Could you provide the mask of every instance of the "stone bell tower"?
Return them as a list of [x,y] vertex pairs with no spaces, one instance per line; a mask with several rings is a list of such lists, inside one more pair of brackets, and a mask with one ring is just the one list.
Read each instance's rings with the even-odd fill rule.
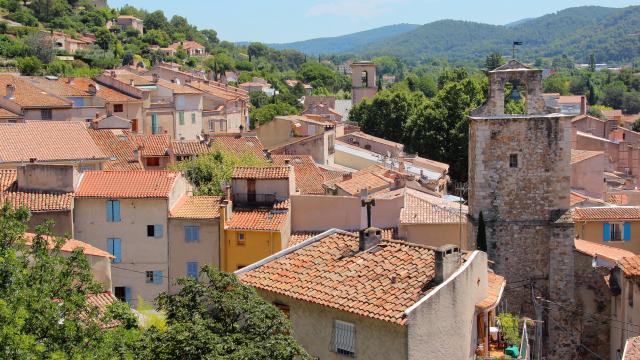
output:
[[[469,118],[469,240],[475,242],[480,211],[485,222],[488,258],[495,263],[494,270],[505,277],[510,288],[505,294],[508,311],[536,319],[534,300],[535,296],[571,306],[574,302],[573,225],[568,215],[570,186],[571,118],[546,107],[541,92],[542,71],[530,68],[515,60],[489,72],[489,95],[485,105],[473,111]],[[560,329],[572,329],[570,316],[563,309],[557,308],[543,310],[544,331],[544,355],[551,359],[571,359],[577,346],[571,334]],[[505,93],[509,89],[517,89],[507,98],[520,100],[524,97],[523,114],[505,114]]]
[[365,98],[372,98],[377,94],[376,75],[376,67],[374,63],[369,61],[362,61],[360,62],[355,62],[351,65],[352,71],[352,104],[356,105]]

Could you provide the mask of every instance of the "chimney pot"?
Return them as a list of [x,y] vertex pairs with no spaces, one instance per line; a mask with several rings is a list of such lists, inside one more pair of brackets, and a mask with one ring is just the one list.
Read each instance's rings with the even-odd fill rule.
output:
[[461,256],[460,249],[454,245],[448,244],[440,247],[435,250],[435,278],[434,280],[436,284],[440,284],[448,278],[459,268]]
[[11,84],[7,84],[6,87],[6,94],[5,98],[8,99],[14,98],[13,97],[15,90],[15,85]]
[[352,178],[352,173],[346,173],[342,175],[343,181],[351,180]]
[[89,84],[88,89],[88,93],[91,95],[96,95],[97,91],[97,88],[95,84]]
[[364,251],[368,250],[376,246],[381,242],[382,238],[382,230],[378,228],[372,227],[367,229],[359,231],[359,250]]

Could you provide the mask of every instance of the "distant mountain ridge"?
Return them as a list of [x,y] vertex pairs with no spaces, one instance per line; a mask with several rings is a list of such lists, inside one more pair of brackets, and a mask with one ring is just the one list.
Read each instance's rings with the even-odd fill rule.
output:
[[412,30],[366,46],[359,53],[365,56],[394,55],[410,61],[418,61],[428,58],[446,58],[453,62],[466,61],[476,61],[495,51],[508,55],[513,41],[521,41],[525,44],[519,50],[519,56],[530,61],[542,56],[551,57],[565,54],[585,63],[590,54],[594,53],[598,62],[624,62],[640,57],[640,37],[634,37],[629,35],[640,31],[640,6],[631,6],[624,8],[611,8],[595,6],[585,6],[566,9],[555,13],[503,26],[452,20],[443,20],[430,23]]
[[365,46],[381,41],[418,28],[421,25],[413,24],[396,24],[345,35],[333,37],[318,38],[302,41],[278,44],[269,44],[267,45],[278,50],[289,49],[294,49],[310,55],[327,54],[345,52],[354,52],[358,51]]

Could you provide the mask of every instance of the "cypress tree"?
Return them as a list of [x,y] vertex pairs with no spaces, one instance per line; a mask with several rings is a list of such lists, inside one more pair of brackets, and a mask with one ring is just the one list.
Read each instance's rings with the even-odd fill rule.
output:
[[477,234],[476,245],[477,243],[477,249],[486,252],[487,250],[486,231],[485,224],[482,211],[481,211],[479,215],[478,229]]

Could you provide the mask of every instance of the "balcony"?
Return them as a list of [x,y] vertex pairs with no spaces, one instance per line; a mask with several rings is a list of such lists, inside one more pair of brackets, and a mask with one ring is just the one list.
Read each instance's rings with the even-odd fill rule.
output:
[[247,205],[254,206],[272,206],[276,201],[276,194],[268,194],[246,193],[233,193],[233,201],[237,204]]

